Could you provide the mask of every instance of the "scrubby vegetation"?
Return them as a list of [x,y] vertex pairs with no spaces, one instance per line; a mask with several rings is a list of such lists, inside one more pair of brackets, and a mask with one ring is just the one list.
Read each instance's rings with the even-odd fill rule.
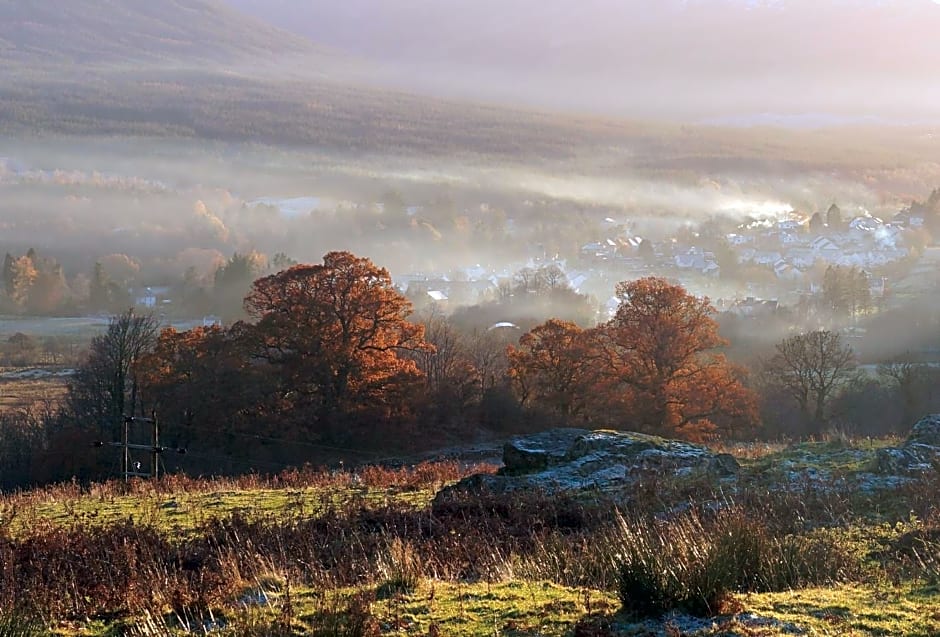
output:
[[[270,477],[206,480],[171,477],[155,482],[66,485],[4,496],[0,505],[0,599],[6,634],[175,635],[194,632],[224,635],[604,635],[627,634],[648,622],[697,625],[694,616],[721,617],[677,634],[755,634],[783,634],[793,625],[824,634],[886,632],[893,634],[930,634],[940,626],[927,609],[940,608],[935,586],[940,579],[940,518],[932,495],[940,482],[936,473],[865,499],[839,479],[810,485],[778,482],[769,490],[754,479],[731,494],[705,482],[666,481],[642,486],[630,500],[614,502],[594,493],[550,498],[535,492],[507,498],[494,494],[452,494],[435,502],[434,493],[457,478],[486,468],[447,462],[397,469],[368,468],[357,472],[296,471]],[[771,461],[783,462],[791,449],[744,462],[758,479]],[[880,596],[896,602],[875,613],[866,600]],[[833,601],[813,605],[817,594]]]

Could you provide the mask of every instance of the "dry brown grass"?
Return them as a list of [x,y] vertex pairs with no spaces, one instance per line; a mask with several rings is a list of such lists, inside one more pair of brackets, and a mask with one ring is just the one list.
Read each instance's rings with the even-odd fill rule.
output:
[[81,499],[100,500],[128,495],[141,497],[189,494],[256,492],[264,490],[281,490],[312,489],[340,491],[359,486],[390,490],[440,489],[444,485],[477,473],[494,473],[498,467],[486,463],[468,464],[452,460],[423,462],[415,465],[396,467],[369,466],[352,470],[331,470],[309,466],[289,469],[274,475],[250,474],[209,478],[196,478],[181,474],[166,475],[157,480],[136,480],[126,483],[118,479],[84,485],[74,482],[59,483],[29,490],[0,495],[0,509],[25,511],[43,503],[56,503],[62,506],[73,505]]
[[780,452],[787,448],[787,443],[777,442],[747,442],[717,441],[708,445],[715,453],[727,453],[732,455],[739,459],[748,459],[746,460],[758,459],[772,454]]
[[[33,410],[38,406],[58,406],[64,398],[66,391],[66,379],[53,377],[41,379],[8,379],[0,377],[0,414],[26,410]],[[1,371],[11,371],[5,369]]]

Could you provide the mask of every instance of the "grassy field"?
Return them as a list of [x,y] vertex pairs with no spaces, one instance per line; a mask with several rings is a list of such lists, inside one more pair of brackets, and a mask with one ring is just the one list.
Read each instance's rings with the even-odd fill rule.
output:
[[428,506],[434,494],[426,488],[400,487],[381,488],[351,484],[338,488],[334,486],[318,486],[295,488],[219,488],[203,492],[186,490],[175,493],[137,493],[124,495],[106,491],[87,497],[53,495],[31,503],[26,516],[20,516],[18,507],[13,505],[0,512],[13,535],[24,535],[36,519],[64,527],[79,527],[90,524],[103,527],[128,521],[144,525],[181,537],[192,534],[213,520],[222,520],[238,515],[250,522],[263,522],[270,519],[309,518],[331,510],[353,506],[366,509],[392,506],[419,509]]
[[5,338],[18,333],[24,333],[36,338],[55,336],[75,338],[85,337],[89,339],[107,329],[109,317],[82,317],[68,318],[46,317],[22,317],[0,316],[0,338]]
[[41,378],[23,378],[3,376],[11,370],[4,370],[0,367],[0,413],[28,410],[49,405],[56,406],[63,399],[66,389],[66,377],[52,376]]
[[[934,497],[940,476],[933,475],[862,498],[846,479],[865,475],[878,444],[865,440],[740,449],[747,485],[730,494],[703,483],[661,483],[616,506],[600,497],[546,498],[538,494],[470,495],[434,502],[438,490],[465,475],[496,468],[435,462],[401,469],[365,468],[357,472],[290,471],[279,476],[200,480],[171,476],[157,483],[67,485],[3,496],[0,503],[0,609],[25,632],[0,634],[113,635],[517,635],[935,635],[940,629],[940,522]],[[713,597],[708,592],[729,572],[733,583]],[[814,483],[792,477],[814,475]]]

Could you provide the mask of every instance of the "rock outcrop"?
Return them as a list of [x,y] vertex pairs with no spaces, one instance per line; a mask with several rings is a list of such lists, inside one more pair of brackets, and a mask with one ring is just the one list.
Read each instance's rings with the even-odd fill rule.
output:
[[915,475],[931,469],[940,458],[940,414],[933,414],[924,418],[914,425],[908,438],[901,446],[879,449],[876,455],[877,472],[881,474],[905,476]]
[[506,443],[503,452],[504,466],[497,475],[476,475],[440,492],[438,498],[446,499],[455,493],[468,491],[477,492],[506,493],[527,489],[553,494],[564,492],[595,490],[612,493],[624,493],[641,480],[707,475],[717,480],[736,476],[740,467],[730,454],[716,454],[703,446],[634,433],[577,429],[556,429],[533,435],[516,438]]

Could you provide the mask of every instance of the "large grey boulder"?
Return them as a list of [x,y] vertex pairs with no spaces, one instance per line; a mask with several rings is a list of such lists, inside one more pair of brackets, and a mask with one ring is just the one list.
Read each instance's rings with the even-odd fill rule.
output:
[[574,429],[562,428],[522,437],[515,438],[504,444],[503,452],[504,474],[515,475],[530,473],[543,470],[563,462],[569,449],[575,441],[591,432],[585,429]]
[[636,433],[571,429],[558,429],[513,439],[504,446],[504,467],[497,475],[473,476],[441,492],[438,497],[443,500],[458,492],[475,492],[486,491],[499,494],[523,490],[538,490],[549,494],[590,490],[624,493],[640,481],[652,478],[674,478],[704,475],[718,479],[735,476],[739,469],[737,461],[729,454],[716,454],[703,446]]
[[920,445],[940,449],[940,414],[933,414],[925,417],[914,425],[908,438],[905,445]]
[[888,475],[915,475],[931,469],[940,458],[940,414],[934,414],[925,417],[913,426],[910,434],[906,441],[898,447],[894,447],[879,449],[876,454],[876,471],[881,474]]

